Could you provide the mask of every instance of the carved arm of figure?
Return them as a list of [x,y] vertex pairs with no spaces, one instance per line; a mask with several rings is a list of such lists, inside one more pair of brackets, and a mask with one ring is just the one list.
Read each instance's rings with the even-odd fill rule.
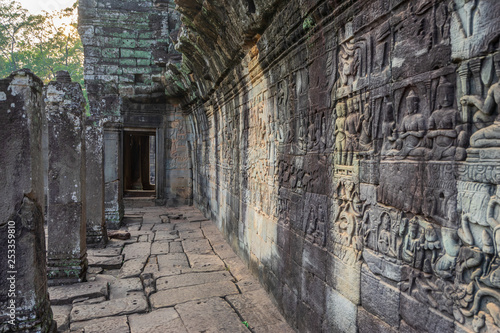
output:
[[467,95],[463,96],[460,100],[462,105],[466,105],[475,106],[479,111],[485,115],[489,116],[494,112],[495,106],[500,99],[500,82],[495,83],[497,84],[492,85],[488,91],[487,96],[484,100],[479,96],[473,95]]
[[500,206],[500,198],[499,198],[495,195],[493,196],[492,196],[488,204],[487,209],[487,221],[488,223],[493,229],[500,224],[500,222],[496,219],[495,218],[495,211],[497,206]]
[[365,119],[365,118],[364,114],[361,114],[356,125],[356,132],[359,133],[361,132],[363,122]]
[[416,137],[421,138],[425,136],[425,133],[422,131],[409,131],[401,133],[400,138],[400,139],[404,139],[409,136],[413,136]]

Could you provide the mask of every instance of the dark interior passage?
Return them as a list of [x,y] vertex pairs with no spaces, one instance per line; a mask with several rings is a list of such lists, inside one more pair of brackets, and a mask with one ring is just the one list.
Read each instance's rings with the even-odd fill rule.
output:
[[141,130],[124,130],[123,151],[124,192],[126,196],[155,196],[155,170],[156,158],[155,135],[155,131],[151,130],[147,131]]

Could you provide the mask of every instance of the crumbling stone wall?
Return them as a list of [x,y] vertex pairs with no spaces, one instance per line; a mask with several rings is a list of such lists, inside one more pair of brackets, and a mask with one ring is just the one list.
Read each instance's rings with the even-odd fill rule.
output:
[[184,101],[194,127],[193,180],[195,203],[212,217],[272,294],[290,322],[302,332],[390,332],[399,331],[444,332],[497,331],[500,324],[498,205],[500,142],[498,115],[500,68],[500,3],[494,0],[342,1],[219,1],[215,2],[177,1],[185,26],[177,47],[184,52],[184,62],[190,73],[167,71],[166,82],[186,88]]

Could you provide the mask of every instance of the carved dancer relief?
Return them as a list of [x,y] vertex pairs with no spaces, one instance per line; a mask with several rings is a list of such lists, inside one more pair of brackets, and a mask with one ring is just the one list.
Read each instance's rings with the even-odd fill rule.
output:
[[352,41],[342,44],[341,43],[339,54],[339,64],[338,69],[340,80],[340,86],[352,85],[354,78],[358,73],[360,62],[360,58],[359,49],[356,48],[354,43],[355,42]]
[[346,156],[345,165],[353,165],[354,154],[358,151],[358,147],[359,133],[361,129],[362,124],[359,111],[359,100],[356,98],[348,100],[347,106],[348,112],[345,122],[346,146],[345,144]]
[[454,87],[443,75],[440,79],[437,89],[437,96],[436,109],[433,111],[429,120],[429,131],[426,138],[430,140],[431,150],[428,154],[428,159],[435,160],[463,160],[465,157],[465,148],[467,144],[466,133],[461,123],[460,114],[458,110],[453,108],[454,94]]
[[420,97],[411,89],[406,99],[406,110],[398,131],[398,139],[396,143],[396,149],[400,151],[394,153],[398,159],[403,159],[407,157],[418,157],[423,156],[427,153],[428,149],[425,145],[424,139],[427,129],[427,120],[420,110]]
[[346,144],[345,124],[346,118],[346,109],[347,107],[345,101],[341,101],[337,103],[335,111],[336,113],[336,117],[334,133],[335,139],[335,163],[337,164],[346,165],[347,155],[345,150]]
[[333,253],[339,257],[345,256],[347,252],[353,252],[356,262],[361,259],[363,247],[363,219],[364,213],[368,206],[360,198],[356,183],[347,179],[341,179],[338,183],[336,190],[336,201],[335,210],[333,214],[333,224],[330,232],[333,244]]
[[326,246],[327,229],[328,225],[327,218],[327,197],[314,194],[307,193],[304,208],[304,230],[306,239],[322,247]]
[[397,132],[396,123],[394,119],[394,113],[393,106],[392,102],[386,102],[384,106],[384,111],[382,129],[381,128],[382,134],[382,142],[381,155],[386,156],[391,150],[395,149],[395,145],[397,138]]
[[[486,126],[482,125],[478,125],[484,128],[481,128],[470,137],[470,146],[473,148],[496,148],[500,147],[500,117],[496,109],[500,103],[500,79],[489,88],[485,99],[477,95],[466,95],[461,98],[462,105],[467,106],[467,105],[474,106],[479,110],[474,115],[473,120],[475,124],[486,124]],[[495,56],[495,70],[498,78],[500,78],[500,53]],[[495,119],[492,125],[488,125],[492,119]]]
[[371,151],[373,147],[372,146],[372,114],[370,104],[366,103],[364,107],[363,112],[360,118],[361,126],[361,131],[359,139],[359,150],[364,151]]

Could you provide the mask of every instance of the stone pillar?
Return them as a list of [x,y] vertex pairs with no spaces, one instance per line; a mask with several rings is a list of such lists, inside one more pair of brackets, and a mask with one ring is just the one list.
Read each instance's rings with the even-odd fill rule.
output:
[[0,81],[0,141],[2,145],[0,152],[0,184],[2,184],[0,194],[0,279],[2,288],[0,295],[0,332],[55,332],[55,324],[53,320],[47,290],[45,237],[43,226],[44,222],[42,209],[43,201],[42,149],[41,145],[43,112],[41,105],[41,94],[43,82],[28,70],[21,70]]
[[86,159],[86,216],[87,220],[86,231],[87,244],[102,244],[107,242],[107,231],[105,222],[104,205],[104,176],[103,143],[103,130],[99,123],[99,121],[92,117],[86,119],[85,137]]
[[104,160],[105,194],[105,208],[106,226],[110,229],[118,229],[122,220],[124,211],[123,202],[122,175],[122,170],[121,166],[122,162],[121,153],[121,144],[122,130],[120,125],[113,127],[104,127]]
[[80,85],[72,81],[66,71],[57,72],[57,81],[49,83],[44,90],[48,131],[49,164],[48,187],[48,276],[50,285],[80,282],[84,280],[87,267],[86,248],[85,166],[85,145],[82,119],[85,102]]

